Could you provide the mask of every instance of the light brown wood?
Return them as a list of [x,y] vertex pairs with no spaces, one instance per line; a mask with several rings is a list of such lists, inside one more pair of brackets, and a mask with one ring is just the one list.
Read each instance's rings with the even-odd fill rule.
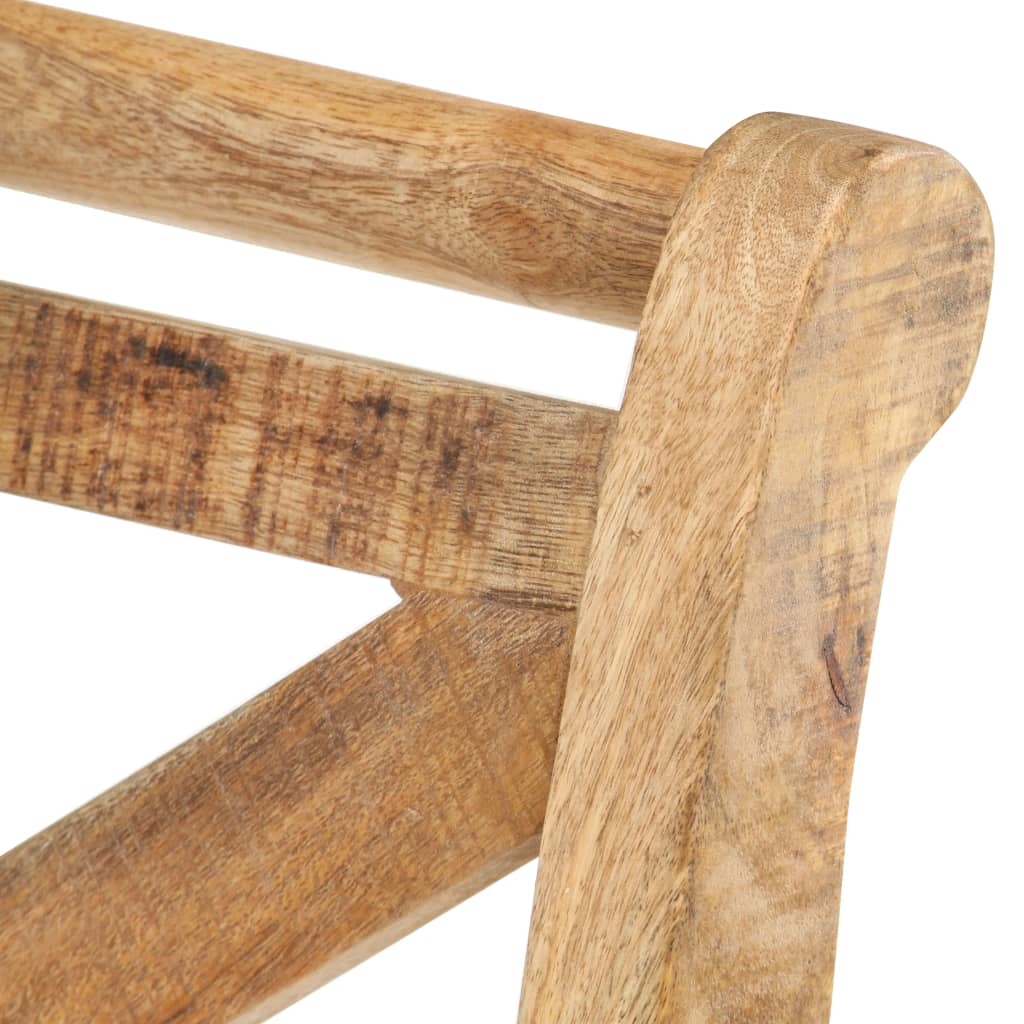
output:
[[579,592],[596,514],[599,470],[616,416],[613,412],[520,393],[0,283],[0,490],[392,578],[405,587],[478,594],[520,605],[574,607]]
[[521,1023],[824,1022],[828,1016],[850,772],[892,513],[900,474],[960,398],[975,360],[989,293],[993,241],[985,202],[964,169],[940,150],[856,128],[782,115],[762,115],[739,125],[708,150],[676,214],[654,280],[604,485],[581,605],[544,835],[520,1019]]
[[5,1024],[163,1022],[258,1022],[534,856],[545,805],[573,626],[568,614],[518,611],[496,604],[419,594],[149,767],[0,859],[0,1018]]
[[[0,860],[0,1006],[5,1020],[258,1021],[531,855],[540,829],[563,683],[570,676],[546,825],[520,1015],[521,1023],[823,1021],[828,1017],[850,775],[893,506],[901,473],[961,397],[978,347],[991,279],[992,235],[984,200],[963,168],[940,150],[858,128],[767,114],[737,126],[706,153],[686,147],[9,0],[0,23],[0,184],[630,327],[645,312],[622,416],[8,286],[0,286],[0,488],[390,577],[408,599],[403,606],[177,751]],[[571,673],[568,651],[591,536]]]
[[13,0],[5,0],[0,21],[0,184],[583,317],[635,328],[673,209],[700,154],[698,149]]

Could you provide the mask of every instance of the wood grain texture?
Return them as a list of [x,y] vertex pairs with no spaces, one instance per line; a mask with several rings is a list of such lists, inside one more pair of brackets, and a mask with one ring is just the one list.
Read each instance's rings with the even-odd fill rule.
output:
[[573,607],[578,597],[596,513],[599,472],[616,414],[592,408],[23,288],[0,284],[0,490],[392,578],[412,588],[484,595],[520,605]]
[[761,115],[739,125],[708,150],[677,213],[656,273],[607,470],[583,593],[544,834],[520,1020],[524,1023],[824,1021],[828,1018],[849,782],[884,560],[898,482],[907,464],[957,403],[972,369],[987,308],[993,240],[985,203],[972,180],[951,157],[930,147],[857,128],[781,115]]
[[0,1020],[7,1024],[96,1024],[258,1022],[535,855],[546,799],[573,627],[568,614],[519,611],[491,603],[419,594],[171,753],[0,859]]
[[13,0],[5,0],[0,21],[0,184],[266,245],[620,325],[636,327],[671,214],[702,151],[698,149]]

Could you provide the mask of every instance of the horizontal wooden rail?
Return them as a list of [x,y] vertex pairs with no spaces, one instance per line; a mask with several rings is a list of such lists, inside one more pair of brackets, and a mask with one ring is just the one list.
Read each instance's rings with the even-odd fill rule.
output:
[[0,1018],[6,1021],[258,1022],[534,856],[544,815],[574,621],[568,613],[527,612],[496,604],[419,594],[114,789],[0,858]]
[[5,0],[0,26],[0,184],[631,328],[637,325],[667,226],[701,149],[352,74],[16,0]]
[[410,587],[479,595],[522,605],[573,608],[581,585],[595,519],[600,469],[616,413],[502,389],[0,283],[0,490],[387,577]]

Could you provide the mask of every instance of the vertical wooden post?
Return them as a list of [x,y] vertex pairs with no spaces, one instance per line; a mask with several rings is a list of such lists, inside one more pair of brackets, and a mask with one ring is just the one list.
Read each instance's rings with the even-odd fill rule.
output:
[[972,369],[987,304],[993,243],[985,202],[971,179],[950,156],[924,145],[852,127],[782,115],[758,115],[733,129],[706,152],[670,228],[641,325],[636,357],[606,474],[580,612],[544,833],[520,1023],[824,1021],[828,1016],[849,781],[887,541],[898,483],[907,464],[957,403]]

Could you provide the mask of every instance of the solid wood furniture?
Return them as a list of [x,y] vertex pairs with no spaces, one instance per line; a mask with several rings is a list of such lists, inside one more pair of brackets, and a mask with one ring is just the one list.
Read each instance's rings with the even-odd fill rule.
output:
[[755,115],[702,151],[10,0],[0,14],[0,183],[639,329],[635,360],[619,414],[15,286],[0,285],[0,489],[392,578],[402,605],[190,741],[0,859],[0,1021],[259,1021],[541,851],[520,1022],[826,1021],[829,1005],[850,775],[891,518],[901,472],[960,399],[980,344],[992,269],[992,231],[983,197],[962,167],[939,149],[865,129],[782,114]]

